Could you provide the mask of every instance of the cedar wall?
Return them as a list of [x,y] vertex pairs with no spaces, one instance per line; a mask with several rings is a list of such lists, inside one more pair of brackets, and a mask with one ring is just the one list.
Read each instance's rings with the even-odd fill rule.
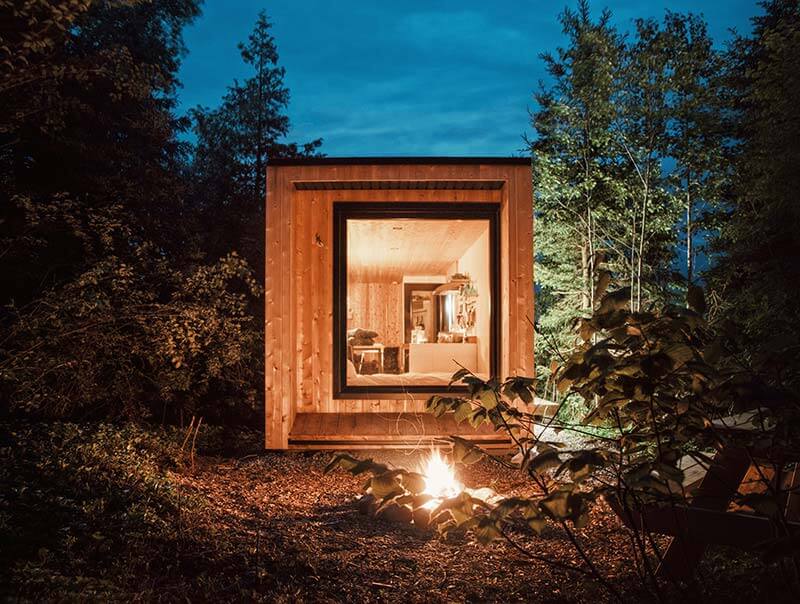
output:
[[[413,165],[387,165],[294,165],[274,166],[267,169],[265,367],[266,440],[267,448],[287,448],[290,429],[297,413],[415,412],[424,410],[425,396],[398,395],[398,399],[338,400],[332,399],[333,307],[333,202],[493,202],[501,204],[500,229],[501,375],[533,375],[533,233],[531,171],[529,166],[465,164]],[[501,189],[421,188],[298,190],[298,184],[320,181],[392,182],[434,180],[460,182],[468,187],[470,182],[504,181]]]
[[403,285],[399,282],[353,282],[348,279],[348,329],[359,328],[376,331],[379,335],[378,340],[386,346],[400,346],[403,342],[404,320],[403,297]]

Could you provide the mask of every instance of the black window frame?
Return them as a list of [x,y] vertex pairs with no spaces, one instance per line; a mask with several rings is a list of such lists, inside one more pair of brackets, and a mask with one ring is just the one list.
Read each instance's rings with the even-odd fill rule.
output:
[[489,224],[489,256],[491,312],[490,321],[490,377],[498,377],[500,370],[501,333],[501,319],[500,204],[479,202],[342,202],[333,203],[333,399],[405,399],[408,395],[465,394],[466,386],[396,385],[366,386],[348,385],[346,372],[347,290],[347,219],[386,219],[487,220]]

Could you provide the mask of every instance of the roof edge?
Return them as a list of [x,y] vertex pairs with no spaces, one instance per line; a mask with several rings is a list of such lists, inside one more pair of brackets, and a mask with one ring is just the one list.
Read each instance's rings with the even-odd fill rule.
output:
[[531,157],[466,157],[460,156],[434,157],[430,156],[388,157],[378,157],[314,157],[292,158],[276,158],[268,161],[268,167],[293,166],[355,165],[423,165],[427,164],[456,165],[531,165]]

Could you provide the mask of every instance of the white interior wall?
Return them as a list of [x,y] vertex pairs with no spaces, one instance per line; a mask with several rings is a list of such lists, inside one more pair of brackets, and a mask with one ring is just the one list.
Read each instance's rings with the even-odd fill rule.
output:
[[478,349],[477,372],[489,376],[490,368],[491,299],[490,292],[489,232],[488,224],[480,235],[457,262],[458,272],[469,274],[478,293],[476,316],[476,327],[475,332],[477,337]]

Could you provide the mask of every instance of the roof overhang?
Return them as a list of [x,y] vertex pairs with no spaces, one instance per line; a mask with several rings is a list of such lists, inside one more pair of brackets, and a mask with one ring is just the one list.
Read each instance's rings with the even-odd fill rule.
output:
[[450,190],[501,190],[505,182],[501,180],[491,180],[469,179],[467,180],[350,180],[346,181],[338,180],[311,181],[309,180],[293,181],[296,190],[412,190],[427,189]]
[[323,166],[346,165],[531,165],[531,157],[500,157],[496,156],[486,157],[447,157],[415,156],[413,157],[313,157],[291,158],[275,158],[268,161],[268,166]]

